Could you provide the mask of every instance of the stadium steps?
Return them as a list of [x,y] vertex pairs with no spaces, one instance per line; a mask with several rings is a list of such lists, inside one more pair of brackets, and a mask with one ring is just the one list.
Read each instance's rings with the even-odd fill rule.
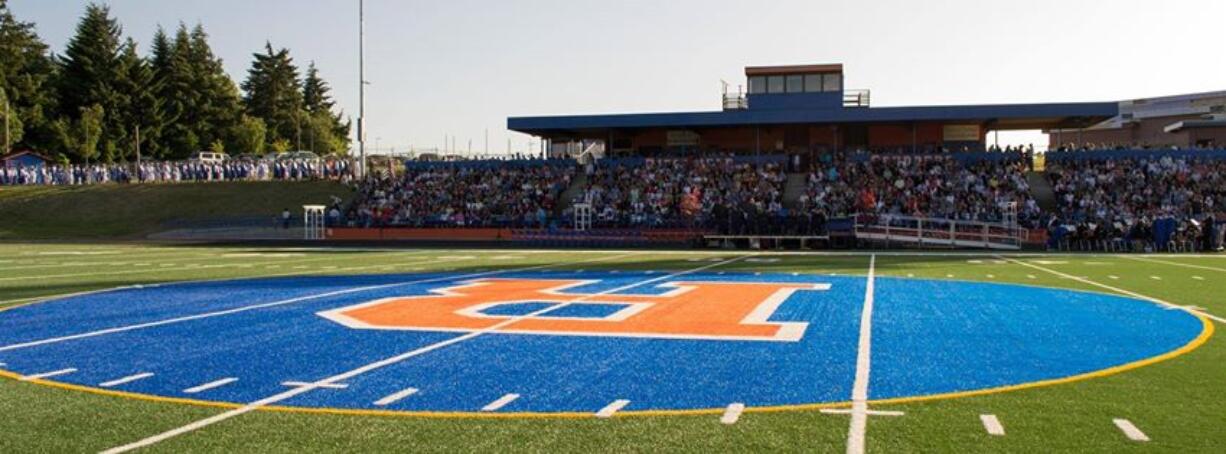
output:
[[787,180],[785,184],[783,196],[783,205],[790,210],[797,208],[799,199],[805,191],[807,184],[807,178],[808,174],[800,172],[796,172],[787,174]]
[[562,192],[559,196],[557,206],[556,204],[554,215],[559,216],[567,209],[571,206],[575,198],[582,196],[588,185],[588,175],[581,169],[576,173],[569,187]]
[[1032,171],[1027,173],[1027,180],[1030,187],[1030,192],[1039,206],[1046,212],[1056,212],[1058,207],[1053,188],[1043,172]]

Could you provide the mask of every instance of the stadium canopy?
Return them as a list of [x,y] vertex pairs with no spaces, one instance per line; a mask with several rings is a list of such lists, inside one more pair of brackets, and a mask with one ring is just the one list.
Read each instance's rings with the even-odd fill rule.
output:
[[1119,115],[1119,102],[871,107],[868,90],[849,90],[844,87],[842,64],[747,67],[748,93],[724,93],[722,111],[513,117],[507,119],[507,129],[540,137],[549,142],[599,141],[609,143],[614,150],[695,148],[700,149],[741,149],[789,151],[854,147],[958,146],[971,148],[983,146],[987,131],[1014,130],[1062,130],[1086,128]]

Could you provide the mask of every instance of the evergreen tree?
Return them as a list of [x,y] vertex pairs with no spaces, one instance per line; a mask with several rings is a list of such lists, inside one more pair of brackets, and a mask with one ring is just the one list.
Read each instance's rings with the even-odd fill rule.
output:
[[81,108],[77,120],[71,121],[63,117],[56,120],[54,124],[62,147],[72,153],[86,163],[97,157],[99,153],[98,146],[102,138],[105,116],[103,108],[96,104],[91,106]]
[[[349,144],[350,123],[344,120],[343,113],[334,113],[332,109],[335,104],[330,95],[330,86],[319,75],[315,63],[310,62],[303,84],[303,97],[305,110],[310,114],[312,138],[310,149],[318,154],[332,154],[347,151]],[[320,119],[326,117],[326,121]]]
[[[49,54],[48,47],[38,36],[32,23],[18,21],[7,7],[7,0],[0,0],[0,88],[7,98],[12,117],[9,123],[14,141],[9,145],[15,148],[29,148],[40,149],[54,146],[56,139],[52,121],[54,117],[54,90],[50,89],[55,72],[55,66]],[[0,115],[5,107],[0,104]]]
[[162,114],[162,101],[157,95],[159,87],[150,63],[138,56],[135,42],[129,39],[121,53],[120,64],[123,77],[116,81],[117,91],[122,94],[123,103],[114,114],[119,117],[119,123],[125,127],[122,134],[123,140],[117,144],[118,158],[125,160],[134,158],[137,145],[137,128],[139,128],[139,138],[143,156],[155,155],[157,150],[149,150],[146,144],[160,142],[161,131],[165,123]]
[[142,154],[154,158],[168,158],[175,155],[174,138],[184,130],[178,120],[185,108],[181,92],[182,84],[176,85],[174,59],[174,45],[163,29],[159,26],[153,37],[148,65],[152,78],[152,94],[159,104],[157,120],[162,124],[154,131],[155,135],[147,135],[142,130]]
[[[120,60],[121,44],[121,26],[111,17],[107,5],[90,4],[77,27],[75,36],[69,41],[61,64],[58,88],[60,114],[69,117],[76,117],[79,113],[92,112],[94,106],[98,106],[105,112],[116,112],[124,101],[116,86],[123,77]],[[104,118],[99,137],[100,143],[114,143],[122,139],[123,126],[119,124],[120,116],[112,115]]]
[[[18,115],[8,96],[5,88],[0,85],[0,144],[6,145],[10,147],[22,140],[24,133],[24,127],[20,115]],[[7,153],[9,149],[0,149],[0,155]]]
[[253,54],[254,60],[247,77],[242,86],[245,93],[244,102],[248,114],[262,119],[266,124],[268,133],[266,138],[273,149],[281,139],[296,147],[308,117],[304,115],[303,96],[299,81],[298,71],[292,60],[287,49],[274,50],[271,43],[266,43],[265,53]]
[[197,111],[195,129],[201,143],[209,143],[214,151],[220,151],[217,142],[233,142],[234,129],[238,124],[241,113],[240,95],[237,88],[224,69],[222,60],[216,57],[207,41],[208,37],[201,24],[197,24],[191,32],[188,47],[188,63],[195,81],[193,85],[198,94],[196,107]]

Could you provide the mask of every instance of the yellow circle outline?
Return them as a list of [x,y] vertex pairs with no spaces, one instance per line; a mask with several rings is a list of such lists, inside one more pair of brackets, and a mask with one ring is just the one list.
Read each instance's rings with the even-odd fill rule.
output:
[[[1205,344],[1214,335],[1215,327],[1208,318],[1188,312],[1202,322],[1202,331],[1196,338],[1179,348],[1160,355],[1097,371],[1066,377],[984,389],[908,397],[870,400],[872,404],[889,405],[933,401],[994,394],[1065,384],[1114,375],[1172,359],[1188,353]],[[593,412],[520,412],[498,413],[419,411],[371,410],[321,407],[317,408],[282,406],[262,406],[257,409],[261,411],[306,414],[466,419],[572,419],[593,417]],[[181,404],[203,407],[234,409],[246,406],[241,404],[159,396],[111,390],[46,380],[31,380],[27,383],[62,389],[151,402]],[[745,413],[767,413],[850,407],[851,402],[833,402],[755,407],[745,408]],[[705,409],[619,411],[615,416],[662,416],[715,415],[724,413],[724,408]],[[0,369],[0,376],[18,381],[22,375]]]

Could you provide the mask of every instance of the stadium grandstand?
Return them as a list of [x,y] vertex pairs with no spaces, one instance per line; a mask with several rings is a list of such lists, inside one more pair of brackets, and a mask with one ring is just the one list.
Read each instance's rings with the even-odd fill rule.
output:
[[[362,183],[358,199],[340,216],[330,216],[332,239],[407,239],[513,241],[540,244],[682,244],[725,247],[848,247],[859,245],[1009,249],[1034,248],[1113,251],[1200,251],[1222,247],[1220,173],[1224,94],[1214,93],[1114,102],[899,107],[871,107],[869,90],[846,90],[842,64],[747,67],[748,91],[724,92],[721,111],[701,112],[558,116],[508,118],[508,128],[540,138],[540,155],[530,159],[409,161],[401,175],[388,174]],[[1051,137],[1049,152],[1040,155],[1031,147],[1001,147],[989,142],[991,132],[1040,129]],[[1112,191],[1113,182],[1137,191]],[[1046,158],[1046,169],[1036,169],[1036,158]]]

